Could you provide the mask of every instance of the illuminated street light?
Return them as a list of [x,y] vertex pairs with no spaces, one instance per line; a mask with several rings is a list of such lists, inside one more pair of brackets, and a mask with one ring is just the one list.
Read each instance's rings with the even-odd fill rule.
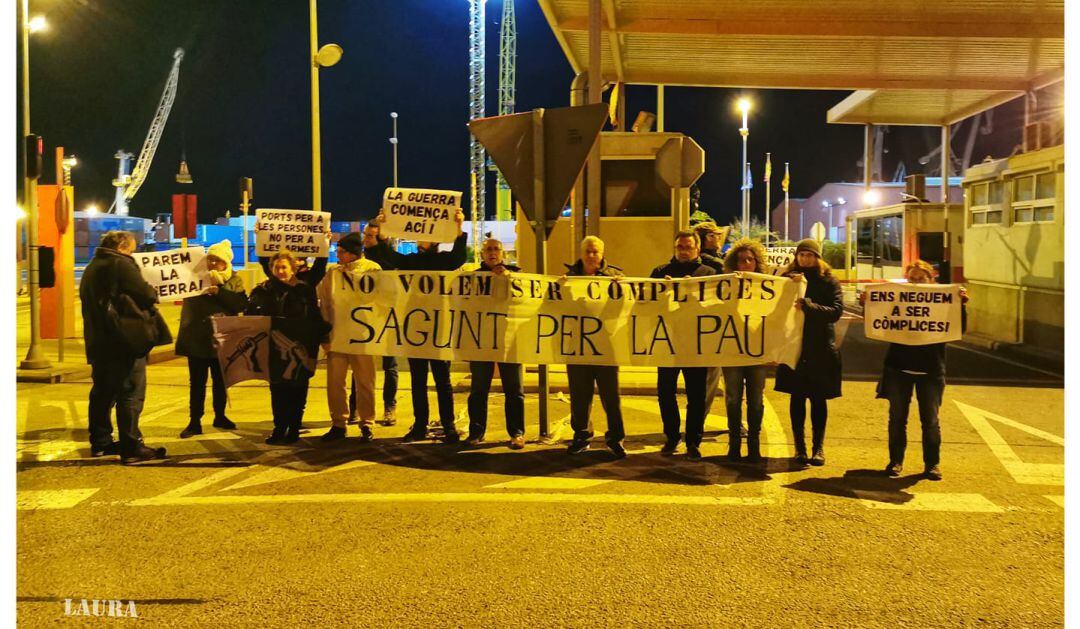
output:
[[875,206],[879,202],[880,198],[879,193],[875,190],[868,190],[863,196],[864,204],[867,206]]
[[40,15],[36,15],[29,20],[27,24],[27,28],[30,33],[35,33],[42,32],[48,29],[48,24],[44,16]]
[[26,211],[20,206],[16,206],[16,214],[17,222],[24,220],[27,216]]
[[85,208],[85,213],[89,215],[96,215],[99,213],[99,209],[97,205],[90,205]]
[[742,125],[739,131],[743,145],[742,160],[740,164],[740,184],[742,192],[742,223],[745,234],[749,234],[749,224],[750,220],[749,209],[749,199],[750,193],[747,184],[748,175],[747,172],[747,148],[749,131],[748,124],[748,114],[752,106],[750,100],[742,97],[737,104],[737,108],[742,114]]

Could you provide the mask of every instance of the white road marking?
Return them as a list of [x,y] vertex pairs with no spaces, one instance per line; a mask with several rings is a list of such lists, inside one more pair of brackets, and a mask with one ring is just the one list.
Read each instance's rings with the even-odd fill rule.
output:
[[219,491],[230,491],[253,486],[311,477],[323,474],[376,465],[375,461],[353,460],[334,466],[322,469],[297,469],[293,467],[279,466],[267,467],[260,465],[253,467],[262,469],[256,470],[253,475],[238,482],[222,489]]
[[1058,445],[1064,446],[1064,440],[1057,436],[1021,423],[954,400],[955,403],[974,428],[987,444],[991,451],[1016,482],[1024,484],[1049,485],[1064,486],[1064,464],[1040,463],[1028,463],[1021,460],[1012,448],[990,424],[991,420],[1013,427]]
[[524,478],[485,486],[486,489],[541,489],[564,490],[584,489],[612,482],[612,479],[594,479],[551,477],[528,477]]
[[1046,495],[1045,498],[1049,500],[1063,509],[1065,508],[1065,495]]
[[1001,513],[1005,511],[981,494],[963,493],[922,493],[912,494],[910,499],[903,502],[898,502],[896,492],[878,491],[852,490],[856,497],[868,508],[886,510],[935,511],[972,513]]
[[65,509],[74,507],[92,495],[99,491],[99,488],[86,488],[80,489],[32,490],[23,490],[17,491],[17,509],[22,510],[55,509]]

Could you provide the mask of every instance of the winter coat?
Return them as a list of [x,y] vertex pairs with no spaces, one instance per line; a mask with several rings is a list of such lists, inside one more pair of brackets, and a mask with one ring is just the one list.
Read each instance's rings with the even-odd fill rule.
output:
[[[619,267],[609,264],[606,259],[601,261],[600,267],[593,275],[597,276],[616,277],[624,277],[623,270]],[[566,276],[585,276],[585,274],[582,260],[578,259],[575,263],[566,265],[567,269]]]
[[[896,343],[890,343],[886,355],[884,363],[885,367],[900,371],[917,372],[936,377],[945,375],[946,368],[945,351],[946,343],[942,343],[922,345],[907,345]],[[966,332],[966,324],[967,320],[966,305],[962,303],[961,318],[961,330]]]
[[[302,270],[298,270],[295,274],[296,279],[315,287],[322,279],[325,275],[329,258],[316,258],[310,267]],[[268,278],[272,277],[269,263],[270,257],[259,257],[259,262],[265,274]]]
[[205,294],[183,300],[181,318],[175,347],[176,355],[205,359],[216,358],[217,354],[213,346],[213,329],[211,317],[218,315],[233,316],[243,313],[247,306],[248,300],[241,277],[234,272],[227,281],[219,286],[218,294]]
[[670,277],[674,279],[679,279],[687,276],[692,277],[700,277],[713,275],[717,275],[717,270],[711,266],[704,263],[700,257],[689,262],[680,262],[674,256],[667,264],[661,265],[654,268],[649,277],[655,279],[662,279],[665,277]]
[[[134,258],[113,249],[98,247],[93,258],[84,270],[79,286],[83,323],[83,331],[87,363],[118,358],[123,342],[118,338],[108,318],[107,303],[114,292],[118,295],[128,295],[139,308],[156,311],[155,305],[158,301],[157,291],[143,279],[141,272]],[[166,326],[164,333],[169,334]]]
[[815,269],[803,273],[807,283],[803,308],[804,318],[802,348],[796,370],[782,364],[777,368],[775,390],[791,394],[831,399],[841,396],[841,358],[835,343],[834,323],[839,320],[843,312],[842,289],[838,280],[830,272],[823,276]]
[[700,259],[703,264],[715,269],[717,275],[725,273],[724,268],[724,257],[713,254],[702,250],[700,254]]
[[427,250],[409,254],[402,254],[392,249],[387,241],[381,240],[376,246],[371,248],[371,258],[387,269],[421,271],[450,271],[455,270],[462,266],[467,261],[467,235],[463,232],[454,241],[452,250],[447,252],[439,251],[436,246]]

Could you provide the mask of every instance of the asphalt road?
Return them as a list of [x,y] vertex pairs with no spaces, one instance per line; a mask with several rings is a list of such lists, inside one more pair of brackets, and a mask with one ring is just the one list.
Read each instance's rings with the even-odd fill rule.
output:
[[[234,388],[229,414],[240,428],[181,441],[176,436],[186,422],[186,369],[182,360],[153,365],[143,427],[147,443],[169,447],[170,460],[135,468],[88,456],[85,428],[87,383],[18,386],[18,618],[27,627],[87,621],[65,615],[65,598],[134,601],[141,620],[172,626],[656,626],[932,626],[977,625],[1055,626],[1063,623],[1064,541],[1064,393],[1051,376],[961,350],[950,350],[950,379],[942,412],[944,481],[922,480],[918,420],[912,417],[906,475],[891,480],[878,472],[887,461],[885,401],[873,399],[881,346],[860,339],[855,325],[844,340],[845,395],[830,404],[826,467],[793,471],[786,396],[767,387],[765,470],[725,462],[724,412],[719,400],[708,423],[703,462],[660,456],[660,419],[652,396],[625,396],[629,458],[613,462],[598,438],[591,452],[569,458],[562,443],[536,442],[536,396],[528,396],[529,444],[523,452],[509,451],[502,440],[501,395],[491,395],[490,442],[478,448],[398,442],[408,426],[379,427],[374,444],[360,444],[353,426],[348,440],[324,447],[316,438],[327,425],[321,374],[309,396],[308,435],[296,448],[262,444],[270,425],[267,390],[254,385]],[[569,410],[564,400],[552,401],[556,429]],[[398,415],[409,417],[408,394],[402,391]],[[598,407],[593,413],[600,433],[605,423]]]

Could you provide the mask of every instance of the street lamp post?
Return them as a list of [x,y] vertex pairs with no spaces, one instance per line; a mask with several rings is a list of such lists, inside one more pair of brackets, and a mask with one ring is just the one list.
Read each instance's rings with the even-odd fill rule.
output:
[[311,85],[312,175],[312,210],[317,211],[322,211],[321,196],[321,140],[320,117],[319,82],[318,72],[320,68],[333,66],[341,59],[343,52],[342,48],[336,44],[327,44],[319,49],[317,31],[317,0],[309,0],[310,44]]
[[392,120],[393,130],[393,134],[389,141],[392,145],[393,149],[393,187],[398,188],[398,141],[397,124],[398,114],[395,112],[391,112],[390,116]]
[[[836,202],[835,206],[842,208],[847,202],[843,197],[839,197]],[[834,224],[833,211],[830,207],[830,223],[831,221],[830,229],[839,229]],[[839,234],[838,232],[834,235],[836,239],[834,242],[839,242]]]
[[831,237],[833,226],[833,210],[834,204],[827,200],[822,200],[822,207],[826,208],[828,212],[829,218],[829,229],[827,233]]
[[742,125],[739,130],[740,135],[742,138],[742,159],[740,163],[740,179],[742,194],[742,222],[745,235],[749,236],[749,192],[746,179],[747,150],[749,130],[748,125],[748,114],[751,107],[750,101],[744,98],[738,102],[738,108],[742,115]]
[[[27,229],[28,255],[27,259],[31,338],[28,353],[19,366],[24,369],[46,369],[50,367],[50,361],[45,357],[41,347],[40,314],[40,299],[38,259],[38,226],[37,183],[36,178],[26,177],[28,170],[24,162],[23,198],[27,219]],[[21,40],[22,134],[24,138],[29,137],[31,132],[30,122],[29,35],[31,30],[38,31],[45,27],[44,19],[39,17],[30,20],[28,8],[29,0],[21,0],[18,6],[18,26],[21,30]]]

